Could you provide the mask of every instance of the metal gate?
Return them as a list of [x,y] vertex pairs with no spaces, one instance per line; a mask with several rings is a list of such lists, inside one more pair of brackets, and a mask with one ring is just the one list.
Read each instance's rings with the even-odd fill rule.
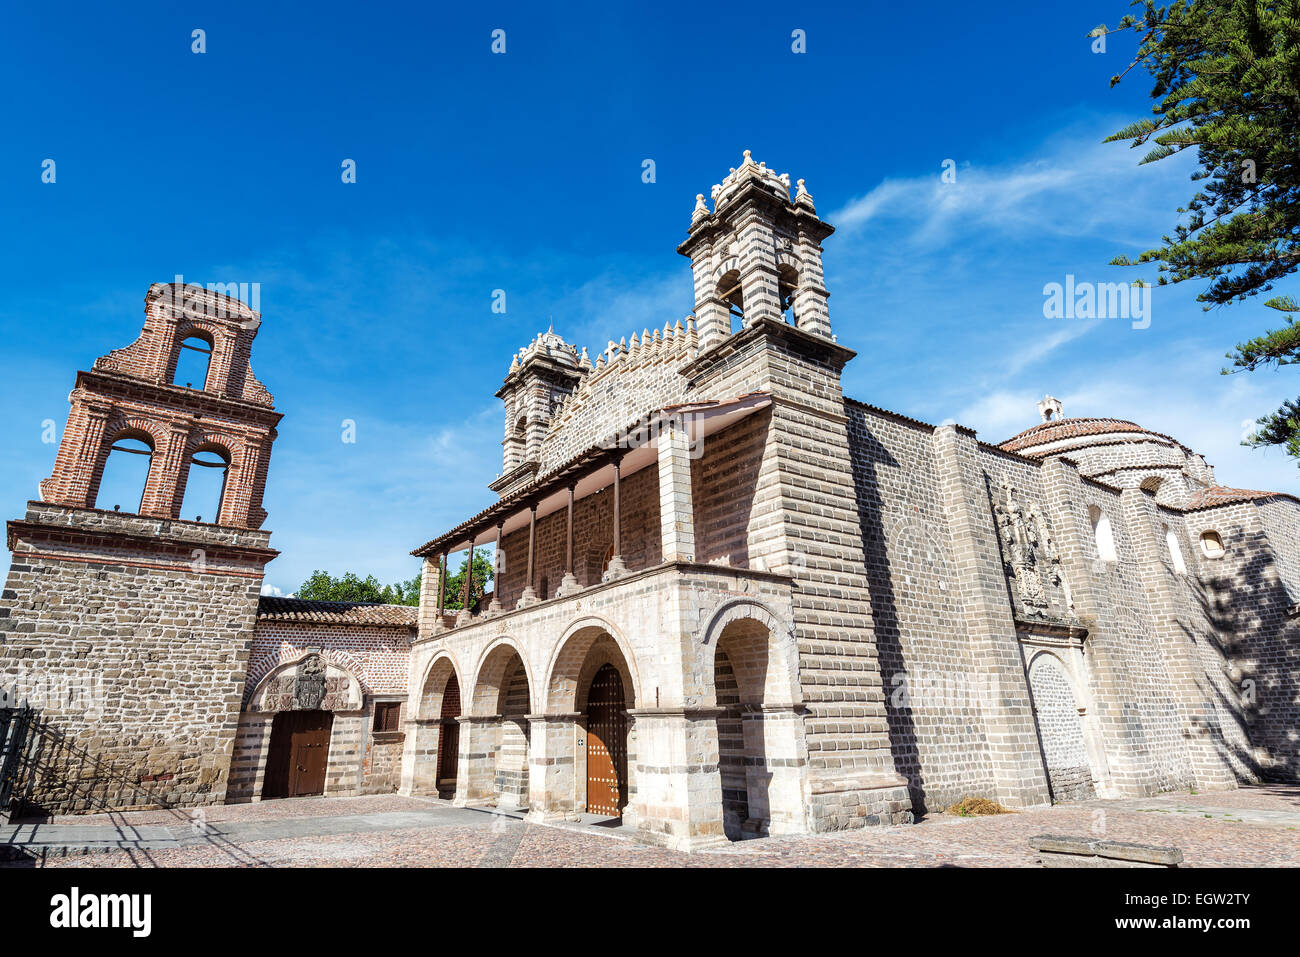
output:
[[0,821],[8,822],[10,815],[11,807],[21,795],[21,778],[25,763],[25,750],[37,712],[30,707],[0,708]]
[[606,663],[597,672],[592,681],[587,698],[587,812],[620,816],[627,801],[627,719],[623,685],[620,675],[612,665]]

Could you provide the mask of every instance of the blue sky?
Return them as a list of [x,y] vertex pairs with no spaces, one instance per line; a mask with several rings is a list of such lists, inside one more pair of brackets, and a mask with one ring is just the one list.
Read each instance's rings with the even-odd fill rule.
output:
[[[1133,47],[1117,37],[1098,55],[1084,34],[1128,10],[1122,1],[1003,7],[954,3],[866,6],[706,5],[319,5],[295,14],[265,3],[7,5],[0,33],[0,218],[1,420],[7,453],[0,465],[0,500],[15,518],[54,463],[40,423],[65,420],[75,372],[137,336],[152,281],[260,282],[263,319],[252,361],[283,414],[265,502],[278,557],[266,580],[288,594],[315,568],[406,579],[419,568],[408,550],[488,504],[500,463],[501,411],[494,395],[514,350],[547,326],[590,348],[691,311],[689,263],[677,254],[695,199],[740,161],[742,150],[808,184],[822,216],[841,228],[825,245],[832,323],[840,341],[860,351],[844,375],[848,395],[929,421],[957,420],[996,442],[1038,421],[1034,402],[1050,391],[1070,415],[1126,416],[1205,452],[1225,484],[1296,491],[1295,461],[1238,446],[1247,422],[1300,390],[1293,372],[1219,376],[1225,350],[1277,319],[1256,301],[1205,314],[1191,284],[1155,290],[1150,329],[1134,330],[1127,321],[1044,319],[1043,285],[1066,280],[1110,282],[1141,275],[1105,263],[1154,244],[1191,193],[1186,162],[1136,168],[1139,153],[1101,138],[1148,111],[1145,74],[1108,89]],[[507,290],[507,314],[491,312],[492,290]],[[193,29],[206,30],[207,53],[191,53]],[[490,53],[495,28],[506,30],[506,54]],[[792,53],[792,30],[806,30],[807,53]],[[356,160],[357,183],[341,183],[343,160]],[[40,182],[44,159],[56,160],[57,182]],[[356,443],[341,442],[342,420],[356,421]],[[940,182],[944,159],[956,162],[957,182]],[[642,183],[643,159],[655,160],[656,182]]]

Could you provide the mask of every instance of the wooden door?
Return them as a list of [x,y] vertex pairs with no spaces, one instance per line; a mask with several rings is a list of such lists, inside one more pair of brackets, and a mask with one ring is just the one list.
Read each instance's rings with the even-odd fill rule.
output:
[[288,711],[277,714],[274,720],[263,791],[263,799],[317,795],[324,791],[332,717],[329,711]]
[[619,816],[627,801],[627,718],[622,679],[617,671],[611,664],[605,664],[598,670],[591,683],[587,701],[587,812]]
[[457,679],[454,674],[449,677],[443,694],[441,712],[441,738],[439,744],[437,786],[439,792],[449,791],[454,793],[456,783],[458,764],[458,739],[459,725],[455,719],[460,713],[460,697]]

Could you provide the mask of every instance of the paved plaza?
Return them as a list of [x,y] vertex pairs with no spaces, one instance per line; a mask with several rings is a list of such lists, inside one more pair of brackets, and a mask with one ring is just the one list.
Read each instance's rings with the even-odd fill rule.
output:
[[688,855],[642,844],[611,821],[589,816],[580,823],[555,827],[526,824],[518,813],[500,813],[491,808],[458,808],[441,801],[392,795],[360,798],[306,798],[210,808],[203,811],[144,811],[59,818],[0,827],[0,842],[10,847],[8,867],[298,867],[333,866],[627,867],[836,867],[1037,866],[1028,838],[1041,834],[1066,834],[1181,848],[1187,867],[1300,865],[1300,787],[1269,785],[1215,793],[1174,792],[1148,798],[1087,802],[974,819],[934,813],[916,824],[819,835],[750,840]]

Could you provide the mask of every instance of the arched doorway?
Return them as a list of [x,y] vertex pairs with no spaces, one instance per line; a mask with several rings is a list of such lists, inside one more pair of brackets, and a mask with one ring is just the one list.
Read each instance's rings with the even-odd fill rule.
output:
[[746,770],[744,733],[740,691],[733,668],[725,650],[719,648],[716,655],[714,679],[717,705],[722,711],[717,720],[719,751],[719,768],[722,792],[724,833],[732,840],[741,839],[746,822],[750,819]]
[[523,660],[514,645],[504,640],[489,651],[479,668],[469,711],[459,733],[469,736],[459,745],[465,756],[464,767],[459,768],[455,801],[459,803],[493,803],[503,808],[528,807],[531,697],[529,676]]
[[322,710],[293,710],[276,713],[273,723],[262,797],[268,799],[319,795],[324,793],[333,713]]
[[448,678],[443,692],[440,717],[440,735],[436,787],[440,797],[449,798],[453,796],[455,791],[459,760],[459,726],[456,720],[461,711],[459,686],[456,676],[453,672]]
[[749,603],[737,603],[721,610],[708,631],[714,643],[712,675],[717,732],[723,832],[732,841],[750,837],[808,831],[805,812],[808,760],[804,728],[804,708],[798,685],[795,654],[788,628],[763,607]]
[[1052,799],[1056,803],[1087,800],[1096,797],[1095,781],[1089,763],[1082,721],[1070,681],[1061,662],[1051,654],[1039,654],[1030,664],[1028,678],[1035,720]]
[[627,718],[623,681],[618,671],[611,663],[604,663],[595,673],[588,688],[586,711],[587,718],[586,759],[587,768],[586,803],[588,813],[621,816],[628,799]]

